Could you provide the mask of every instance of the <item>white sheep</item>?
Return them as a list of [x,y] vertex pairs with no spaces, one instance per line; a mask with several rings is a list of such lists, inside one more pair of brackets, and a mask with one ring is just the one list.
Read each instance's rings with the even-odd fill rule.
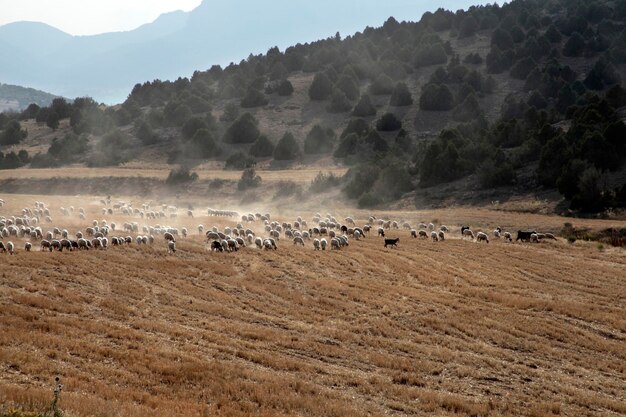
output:
[[507,242],[512,242],[512,236],[510,232],[504,232],[503,236],[505,240],[509,241]]
[[176,252],[176,242],[174,241],[168,241],[167,243],[168,249],[168,253],[172,253],[172,254]]
[[304,246],[304,240],[300,237],[296,236],[298,237],[294,237],[293,240],[294,245],[298,244],[302,244],[300,245]]
[[417,232],[417,230],[415,229],[411,229],[410,232],[410,234],[412,238],[416,238],[418,237]]
[[532,233],[530,236],[530,242],[538,243],[539,241],[538,234],[536,233]]
[[263,247],[263,239],[260,237],[256,237],[255,241],[255,245],[256,245],[258,249],[262,249]]
[[316,238],[316,239],[313,240],[314,251],[315,250],[320,250],[320,240]]
[[431,230],[431,237],[432,241],[438,241],[438,233],[433,230],[432,232]]
[[445,239],[445,232],[440,230],[438,233],[438,237],[440,241],[444,241]]
[[331,242],[331,250],[335,249],[338,250],[339,250],[341,246],[340,243],[339,239],[335,238],[332,238],[330,242]]
[[9,254],[13,255],[15,250],[15,247],[12,241],[8,241],[6,244],[6,250]]
[[325,250],[327,246],[327,240],[324,238],[323,237],[320,241],[320,245],[322,250]]
[[24,247],[27,252],[30,252],[32,247],[32,243],[28,242],[26,242]]
[[474,239],[474,234],[470,229],[466,229],[464,230],[463,231],[463,238],[467,237],[471,237],[469,238]]
[[428,236],[426,231],[424,230],[419,230],[419,231],[418,235],[420,239],[427,239]]
[[358,230],[355,230],[353,234],[353,235],[355,239],[356,240],[360,240],[361,234]]
[[440,231],[445,232],[445,233],[449,232],[449,228],[445,225],[441,225],[440,227]]
[[487,243],[489,243],[488,235],[486,233],[482,232],[478,232],[476,235],[476,241],[479,242],[484,241]]

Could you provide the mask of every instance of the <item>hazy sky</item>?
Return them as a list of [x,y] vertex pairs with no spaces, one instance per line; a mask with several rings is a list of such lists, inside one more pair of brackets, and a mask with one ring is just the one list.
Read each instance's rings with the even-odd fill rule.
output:
[[[199,5],[202,0],[0,0],[0,26],[9,23],[17,21],[34,21],[46,23],[72,35],[89,35],[107,32],[132,30],[143,24],[153,22],[160,14],[177,10],[190,11]],[[473,4],[481,4],[486,2],[482,0],[392,0],[386,6],[391,10],[395,7],[409,7],[415,10],[415,16],[397,16],[400,20],[409,19],[418,20],[424,10],[434,10],[440,6],[452,10],[459,8],[466,8]],[[358,0],[337,0],[338,2],[345,1],[354,2],[358,4]],[[217,1],[237,1],[235,0],[213,0]],[[387,0],[380,0],[382,6]],[[383,23],[378,20],[374,23]],[[388,13],[384,18],[392,14]]]
[[143,24],[152,22],[162,13],[178,10],[189,11],[198,6],[202,0],[2,0],[0,8],[0,25],[17,21],[34,21],[46,23],[72,35],[87,35],[107,32],[131,30]]

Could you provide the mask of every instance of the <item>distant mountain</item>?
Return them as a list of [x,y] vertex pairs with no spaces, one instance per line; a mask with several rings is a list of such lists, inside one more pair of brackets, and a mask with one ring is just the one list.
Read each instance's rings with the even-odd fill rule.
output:
[[[263,53],[273,46],[284,47],[331,36],[337,32],[352,33],[368,25],[380,25],[390,14],[399,19],[418,19],[425,10],[409,0],[394,0],[383,2],[376,0],[344,1],[242,0],[227,2],[206,0],[191,12],[175,12],[164,14],[153,22],[131,31],[88,36],[72,36],[42,23],[20,22],[0,26],[0,80],[11,84],[26,85],[52,92],[68,97],[88,96],[109,104],[123,101],[136,83],[157,79],[172,79],[189,76],[196,70],[204,70],[215,64],[227,64],[231,61],[238,62],[252,53]],[[445,6],[451,8],[469,5],[469,0],[446,1]]]
[[34,103],[42,107],[49,106],[54,98],[59,97],[49,93],[31,88],[27,88],[19,86],[4,84],[0,84],[0,112],[11,111],[19,111],[25,109],[29,104]]

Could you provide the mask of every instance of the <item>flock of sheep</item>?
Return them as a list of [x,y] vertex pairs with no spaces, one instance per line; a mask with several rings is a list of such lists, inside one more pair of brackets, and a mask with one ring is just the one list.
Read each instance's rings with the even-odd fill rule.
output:
[[[16,247],[13,241],[3,239],[24,239],[23,249],[30,252],[34,244],[38,244],[41,251],[105,250],[111,246],[138,245],[153,245],[160,235],[169,253],[177,253],[176,241],[179,237],[187,238],[189,229],[158,225],[141,225],[135,219],[145,220],[172,219],[178,217],[179,209],[172,205],[146,203],[137,208],[125,202],[112,203],[110,197],[100,201],[102,215],[131,218],[119,225],[112,221],[102,220],[93,220],[88,227],[71,234],[67,229],[53,226],[52,211],[48,205],[38,201],[31,207],[24,208],[17,215],[0,216],[0,252],[14,254]],[[414,229],[410,223],[377,218],[369,215],[367,223],[358,227],[353,217],[347,217],[340,221],[330,214],[323,216],[317,212],[310,221],[310,225],[300,216],[289,222],[280,222],[273,220],[270,214],[252,213],[240,215],[237,211],[209,209],[205,212],[208,217],[225,217],[232,221],[239,220],[235,227],[224,227],[222,231],[216,225],[207,230],[202,224],[196,226],[199,235],[204,234],[205,242],[212,251],[233,252],[247,246],[268,250],[276,250],[281,239],[290,241],[294,245],[304,246],[309,242],[314,250],[339,250],[348,246],[351,240],[360,240],[375,230],[380,237],[401,229],[408,230],[412,238],[429,239],[433,241],[444,241],[451,228],[443,225],[420,223]],[[460,228],[462,238],[489,243],[489,235],[481,231],[475,233],[466,225]],[[85,210],[81,207],[61,207],[55,212],[65,218],[77,215],[80,220],[86,220]],[[517,240],[537,242],[543,238],[556,239],[552,234],[518,231]],[[493,238],[502,238],[509,243],[513,240],[512,234],[497,227],[492,233]],[[396,247],[400,238],[392,239],[386,238],[384,246]],[[185,212],[188,218],[194,218],[194,211],[190,208]],[[4,201],[0,199],[0,208],[4,206]]]

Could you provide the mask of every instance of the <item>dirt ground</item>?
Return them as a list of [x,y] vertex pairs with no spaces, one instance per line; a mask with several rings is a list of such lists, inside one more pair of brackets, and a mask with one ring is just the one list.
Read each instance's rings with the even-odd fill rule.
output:
[[[626,251],[589,242],[545,241],[538,244],[508,243],[491,237],[489,244],[460,239],[459,226],[466,224],[489,233],[498,225],[509,231],[530,228],[558,233],[565,220],[593,230],[626,226],[625,221],[565,219],[548,215],[503,211],[488,207],[408,211],[370,212],[322,203],[316,211],[292,205],[257,209],[281,222],[294,222],[299,214],[311,227],[314,213],[334,215],[340,223],[350,214],[361,227],[370,215],[401,222],[447,224],[451,229],[444,241],[412,239],[407,229],[387,230],[387,237],[400,237],[397,248],[383,248],[383,240],[374,233],[339,250],[315,251],[310,240],[301,248],[282,236],[275,251],[258,250],[252,245],[231,253],[210,252],[196,226],[235,227],[240,218],[208,217],[205,210],[215,202],[196,201],[192,219],[181,206],[177,216],[145,221],[138,215],[102,215],[101,196],[63,197],[5,194],[0,216],[9,217],[41,200],[49,206],[53,223],[41,223],[44,232],[57,225],[72,234],[98,221],[118,224],[108,237],[129,234],[118,229],[126,222],[137,222],[139,227],[161,225],[190,229],[188,238],[178,237],[176,254],[168,254],[164,238],[157,234],[154,245],[111,247],[107,250],[40,252],[37,240],[31,253],[23,250],[26,239],[10,237],[18,249],[15,255],[0,254],[0,413],[15,407],[42,411],[51,404],[54,377],[59,375],[64,386],[59,407],[67,416],[143,416],[166,415],[205,416],[364,416],[401,415],[476,416],[618,416],[626,414]],[[243,225],[266,237],[260,221]],[[125,202],[141,208],[140,198],[124,197]],[[74,206],[73,215],[63,216],[59,208]],[[79,206],[86,211],[86,220],[78,219]],[[158,210],[169,201],[151,203]]]

